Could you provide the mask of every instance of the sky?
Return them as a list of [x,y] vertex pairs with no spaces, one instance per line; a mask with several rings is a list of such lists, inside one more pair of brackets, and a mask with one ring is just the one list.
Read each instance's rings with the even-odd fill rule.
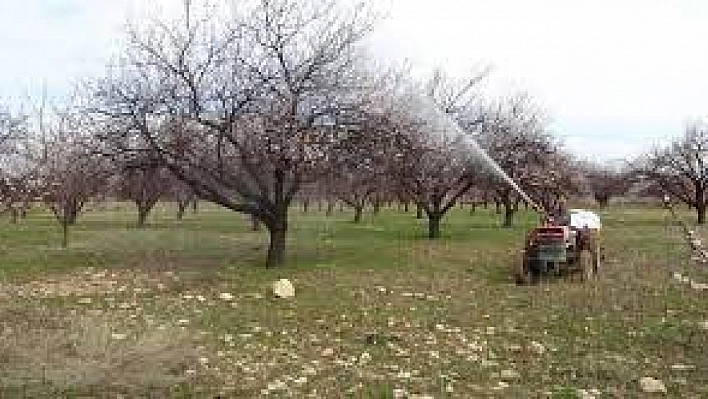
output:
[[[551,119],[550,130],[562,139],[566,148],[581,158],[614,161],[637,155],[680,135],[688,121],[708,116],[708,25],[708,0],[377,0],[376,6],[387,13],[370,39],[373,54],[390,61],[409,60],[418,69],[442,68],[455,76],[465,76],[490,66],[491,72],[485,84],[490,93],[501,95],[522,91],[530,93],[545,109]],[[111,58],[118,52],[125,23],[146,0],[0,0],[0,104],[30,104],[45,88],[49,98],[62,98],[68,95],[76,83],[86,77],[100,76]],[[183,0],[151,0],[159,2],[167,13],[181,4]]]

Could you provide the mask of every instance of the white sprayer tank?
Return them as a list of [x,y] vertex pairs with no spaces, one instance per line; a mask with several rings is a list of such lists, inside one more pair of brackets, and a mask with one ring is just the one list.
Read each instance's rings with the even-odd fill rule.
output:
[[600,230],[602,225],[600,218],[596,213],[587,210],[579,209],[570,209],[570,226],[579,229],[586,227],[590,229],[596,230]]

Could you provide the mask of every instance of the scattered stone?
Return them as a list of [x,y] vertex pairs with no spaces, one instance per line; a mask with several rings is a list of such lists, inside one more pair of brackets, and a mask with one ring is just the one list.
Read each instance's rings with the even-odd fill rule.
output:
[[641,388],[643,392],[650,393],[666,393],[666,388],[664,384],[661,380],[651,377],[642,377],[639,382]]
[[295,291],[294,287],[290,281],[286,279],[281,279],[273,283],[273,293],[276,297],[281,298],[291,298],[295,296]]
[[581,399],[594,399],[598,398],[601,394],[601,392],[597,389],[578,389],[577,394],[578,392],[578,398]]
[[334,353],[335,353],[333,348],[325,348],[321,353],[323,357],[330,357],[334,355]]
[[699,327],[705,330],[708,330],[708,321],[702,321],[698,323]]
[[671,365],[670,369],[677,371],[683,371],[696,369],[694,365],[679,364],[678,364]]
[[673,274],[673,278],[679,282],[687,284],[691,282],[691,281],[687,276],[683,276],[681,273],[675,272]]
[[500,372],[500,378],[504,380],[515,380],[520,378],[520,374],[516,371],[511,369],[505,369]]
[[223,292],[225,293],[220,293],[219,298],[226,301],[230,301],[234,299],[234,297],[231,293]]
[[123,340],[127,338],[127,334],[123,333],[112,333],[111,336],[112,339],[117,340]]
[[405,398],[407,396],[407,392],[405,389],[399,388],[395,388],[392,393],[394,398],[397,399]]
[[509,344],[507,347],[508,350],[512,352],[519,352],[522,350],[522,346],[517,344]]
[[400,379],[410,379],[412,376],[413,375],[409,372],[402,371],[398,373],[397,376]]
[[546,349],[544,345],[539,342],[533,340],[530,344],[530,350],[538,355],[543,355],[546,351]]
[[288,386],[283,382],[279,380],[267,384],[267,390],[270,391],[276,391],[285,390]]
[[76,302],[79,304],[90,304],[92,303],[92,299],[88,297],[84,297],[86,298],[81,298]]
[[708,290],[708,284],[703,283],[699,283],[691,280],[690,283],[691,288],[695,290]]

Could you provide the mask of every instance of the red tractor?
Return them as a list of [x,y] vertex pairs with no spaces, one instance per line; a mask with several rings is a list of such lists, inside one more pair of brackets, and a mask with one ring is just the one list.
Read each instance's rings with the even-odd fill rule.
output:
[[[522,255],[522,261],[517,274],[517,284],[535,284],[540,280],[541,276],[553,273],[560,275],[580,272],[583,280],[591,278],[597,274],[600,264],[601,256],[600,252],[599,217],[587,211],[579,211],[579,216],[574,219],[572,214],[567,223],[557,222],[550,218],[546,218],[543,224],[528,233]],[[589,223],[582,217],[591,215],[598,221]]]

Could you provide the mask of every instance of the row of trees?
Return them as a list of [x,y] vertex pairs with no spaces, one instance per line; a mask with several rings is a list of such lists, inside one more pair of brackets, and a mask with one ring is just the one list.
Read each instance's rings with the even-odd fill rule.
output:
[[[266,263],[271,267],[282,263],[288,227],[288,212],[293,201],[308,188],[322,186],[360,212],[370,197],[383,195],[378,188],[386,184],[424,211],[429,221],[429,237],[439,237],[442,217],[469,190],[492,177],[459,142],[465,134],[486,143],[491,154],[510,161],[507,170],[517,173],[512,177],[538,192],[548,190],[548,184],[563,184],[560,180],[541,178],[553,169],[559,176],[569,170],[558,167],[565,160],[559,145],[547,134],[541,113],[527,96],[496,102],[480,99],[476,85],[484,76],[458,81],[439,73],[422,83],[415,81],[405,69],[380,70],[365,55],[363,40],[372,29],[375,18],[362,6],[348,8],[334,1],[264,0],[240,3],[240,7],[220,14],[186,2],[183,14],[176,21],[154,23],[147,29],[131,29],[125,55],[107,77],[92,84],[83,111],[94,132],[92,141],[102,153],[121,158],[145,158],[145,154],[204,199],[253,217],[267,228],[271,239]],[[520,200],[515,193],[502,187],[497,194],[503,200],[509,225]],[[448,119],[462,129],[450,129]]]
[[[344,202],[354,209],[358,221],[365,205],[394,200],[413,205],[428,217],[428,237],[439,238],[442,219],[460,200],[493,201],[503,208],[504,225],[510,225],[523,200],[511,187],[500,180],[499,173],[469,147],[473,139],[535,200],[548,207],[558,196],[579,190],[581,170],[593,169],[575,163],[548,131],[546,117],[527,94],[495,100],[484,97],[477,88],[485,73],[459,80],[438,71],[425,81],[416,80],[405,68],[382,68],[366,56],[365,38],[373,28],[376,17],[363,5],[348,7],[333,0],[255,0],[239,2],[236,8],[185,2],[183,12],[174,20],[158,20],[130,28],[123,54],[108,70],[105,77],[86,83],[73,105],[48,117],[42,109],[37,122],[0,113],[0,148],[13,165],[6,165],[2,194],[8,208],[21,209],[39,197],[54,213],[66,232],[88,200],[109,193],[135,201],[141,225],[159,198],[177,200],[181,213],[198,198],[247,215],[267,228],[270,240],[266,264],[273,267],[283,263],[288,227],[288,212],[294,200],[315,198]],[[597,168],[585,174],[595,184],[598,201],[605,204],[618,190],[609,175]]]

